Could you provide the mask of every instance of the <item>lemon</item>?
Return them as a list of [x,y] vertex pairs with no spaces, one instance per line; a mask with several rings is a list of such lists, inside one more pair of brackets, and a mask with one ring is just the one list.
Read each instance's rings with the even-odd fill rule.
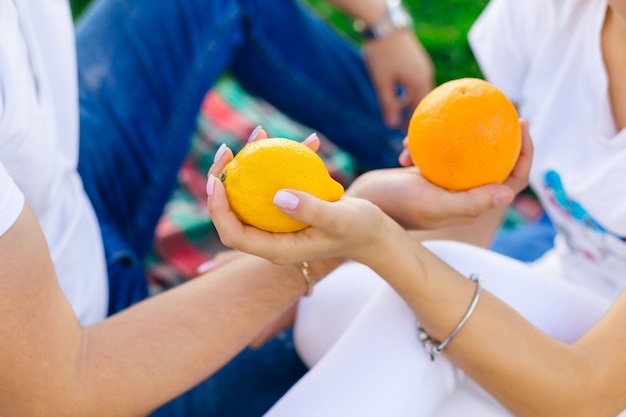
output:
[[242,222],[270,232],[292,232],[304,229],[307,225],[291,218],[276,207],[273,201],[275,193],[282,189],[292,189],[306,192],[326,201],[337,201],[343,196],[344,190],[343,186],[331,177],[321,158],[304,144],[293,140],[281,138],[269,138],[249,143],[226,165],[220,177],[223,182],[231,208]]

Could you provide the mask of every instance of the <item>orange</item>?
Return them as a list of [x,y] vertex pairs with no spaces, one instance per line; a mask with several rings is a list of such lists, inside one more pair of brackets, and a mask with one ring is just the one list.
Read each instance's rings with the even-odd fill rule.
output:
[[270,232],[292,232],[304,229],[307,225],[292,218],[277,208],[273,201],[276,192],[286,188],[307,192],[327,201],[338,201],[344,194],[344,187],[331,177],[323,161],[316,153],[300,142],[282,138],[269,138],[249,143],[226,165],[220,177],[223,182],[229,203],[233,211],[242,222]]
[[487,81],[473,78],[463,78],[444,83],[433,90],[422,100],[412,115],[408,130],[408,149],[414,163],[420,170],[423,176],[433,183],[449,190],[464,190],[491,183],[502,183],[510,174],[519,156],[521,148],[521,128],[518,115],[514,106],[503,93]]

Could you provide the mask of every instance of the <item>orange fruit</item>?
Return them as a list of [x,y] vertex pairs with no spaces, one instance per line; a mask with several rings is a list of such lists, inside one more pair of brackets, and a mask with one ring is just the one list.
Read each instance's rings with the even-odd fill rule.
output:
[[432,90],[420,103],[412,115],[408,130],[408,149],[414,163],[420,170],[423,176],[433,183],[449,190],[464,190],[491,183],[501,183],[508,177],[515,165],[521,149],[521,128],[516,108],[501,91],[487,81],[473,78],[463,78],[444,83]]
[[307,192],[327,201],[338,201],[344,194],[344,187],[331,177],[322,159],[304,144],[293,140],[281,138],[268,138],[249,143],[226,165],[220,177],[223,182],[229,203],[233,211],[242,222],[270,232],[292,232],[304,229],[307,225],[292,218],[277,208],[273,201],[276,192],[286,188]]

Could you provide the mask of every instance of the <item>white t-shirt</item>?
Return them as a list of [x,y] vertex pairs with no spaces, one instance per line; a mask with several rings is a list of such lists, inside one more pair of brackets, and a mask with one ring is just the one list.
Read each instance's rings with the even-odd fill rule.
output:
[[78,100],[73,28],[68,2],[59,0],[0,0],[0,120],[0,233],[4,233],[15,221],[26,200],[38,219],[47,241],[61,287],[83,325],[93,323],[105,317],[107,302],[106,270],[101,236],[96,218],[76,170],[78,154]]
[[470,43],[486,78],[497,86],[517,104],[522,118],[528,119],[535,149],[531,178],[531,184],[558,230],[555,248],[548,255],[549,264],[555,264],[567,279],[577,281],[605,295],[616,296],[626,285],[626,130],[617,133],[610,105],[607,75],[601,49],[601,32],[607,8],[606,0],[492,0],[470,31]]

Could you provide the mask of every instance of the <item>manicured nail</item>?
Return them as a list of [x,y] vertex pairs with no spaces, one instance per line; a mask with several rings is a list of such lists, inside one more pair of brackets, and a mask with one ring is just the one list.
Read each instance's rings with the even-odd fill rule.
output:
[[255,127],[253,131],[251,133],[249,137],[247,142],[249,143],[253,141],[261,130],[262,128],[262,126],[258,125],[260,126]]
[[302,141],[302,143],[308,146],[311,143],[318,139],[318,137],[317,133],[313,133],[310,135]]
[[512,194],[508,192],[497,192],[492,198],[495,207],[500,207],[504,206],[508,204],[512,201]]
[[222,143],[216,152],[216,153],[214,157],[214,164],[218,163],[224,155],[226,151],[227,147],[226,144]]
[[286,191],[280,190],[275,195],[274,200],[274,204],[280,208],[291,211],[296,209],[299,205],[300,199],[295,195]]
[[196,272],[199,274],[201,274],[208,271],[214,267],[215,263],[213,260],[210,260],[203,263],[197,267]]
[[209,197],[213,195],[215,184],[216,178],[214,175],[210,174],[207,181],[207,185],[206,188],[207,194]]

